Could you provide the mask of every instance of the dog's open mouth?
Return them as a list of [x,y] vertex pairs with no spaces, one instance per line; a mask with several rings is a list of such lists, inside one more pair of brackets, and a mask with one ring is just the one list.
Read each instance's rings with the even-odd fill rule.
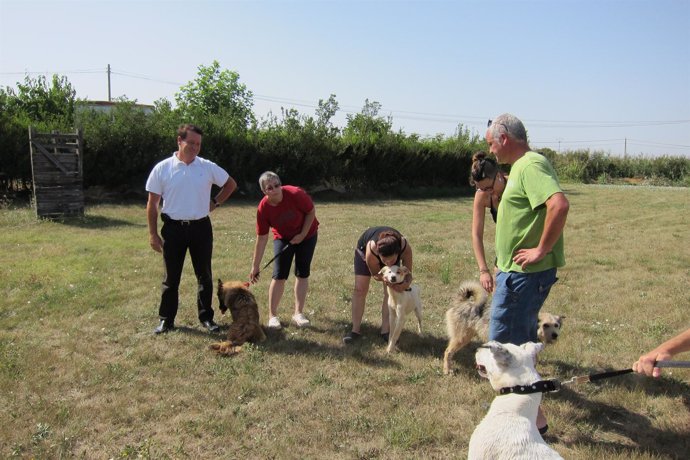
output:
[[480,364],[476,364],[476,366],[475,366],[477,370],[479,375],[484,378],[488,378],[488,374],[487,374],[485,366],[484,366]]

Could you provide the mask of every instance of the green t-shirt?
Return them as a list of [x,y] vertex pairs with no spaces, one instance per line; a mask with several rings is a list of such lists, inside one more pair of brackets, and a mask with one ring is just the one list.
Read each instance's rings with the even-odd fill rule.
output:
[[508,181],[499,205],[496,229],[496,244],[497,266],[502,272],[524,272],[533,273],[565,265],[563,235],[561,235],[551,251],[538,263],[528,265],[525,270],[511,260],[514,254],[518,249],[537,247],[543,232],[546,213],[545,203],[554,193],[562,192],[555,171],[547,159],[539,153],[529,151],[512,165]]

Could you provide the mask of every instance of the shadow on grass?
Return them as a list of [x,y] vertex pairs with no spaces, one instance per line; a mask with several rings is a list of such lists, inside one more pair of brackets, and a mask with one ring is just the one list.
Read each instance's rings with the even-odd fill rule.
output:
[[53,222],[62,224],[68,226],[89,229],[121,227],[144,227],[147,225],[130,222],[125,220],[95,215],[86,215],[81,217],[57,218],[47,219]]
[[[292,335],[292,331],[298,329],[295,325],[283,323],[280,330],[264,328],[267,340],[254,344],[258,348],[271,354],[316,356],[321,358],[325,356],[331,356],[355,359],[365,365],[380,367],[400,367],[399,363],[387,357],[381,357],[371,351],[378,348],[385,349],[386,343],[380,337],[378,330],[368,326],[362,326],[363,339],[352,345],[333,345],[325,343],[317,337],[313,338],[307,338]],[[174,334],[179,333],[208,339],[210,343],[224,340],[231,324],[218,322],[220,329],[219,333],[210,333],[202,327],[179,325],[170,333]],[[325,335],[329,337],[344,335],[345,323],[339,322],[330,322],[331,326],[321,327],[310,326],[306,328],[310,334]],[[150,334],[153,335],[153,326]]]
[[[686,458],[690,449],[690,437],[654,427],[649,418],[620,406],[588,399],[585,386],[616,386],[635,391],[641,388],[650,395],[664,395],[674,398],[682,398],[685,411],[690,408],[690,384],[670,379],[659,379],[643,378],[637,375],[624,375],[608,379],[603,382],[587,383],[571,387],[566,387],[557,393],[551,393],[549,397],[566,400],[583,412],[584,416],[575,418],[572,422],[573,426],[584,425],[588,429],[571,432],[554,439],[563,444],[576,446],[588,445],[598,449],[614,450],[639,455],[641,449],[653,454],[679,459]],[[566,375],[584,375],[601,372],[601,369],[583,370],[561,361],[553,361],[555,365]],[[593,435],[599,431],[614,433],[630,440],[632,444],[599,439]],[[680,433],[688,422],[686,417],[678,419]],[[582,393],[577,390],[582,387]]]

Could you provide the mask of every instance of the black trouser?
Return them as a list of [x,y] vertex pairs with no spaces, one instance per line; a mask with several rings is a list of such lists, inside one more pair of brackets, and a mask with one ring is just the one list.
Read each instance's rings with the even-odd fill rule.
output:
[[213,239],[213,235],[211,223],[208,217],[192,221],[176,221],[163,214],[162,219],[164,223],[161,232],[163,242],[163,254],[165,270],[159,314],[160,318],[173,323],[177,313],[179,300],[179,286],[187,250],[189,251],[198,284],[197,303],[199,321],[212,320],[214,315],[212,307],[213,282],[211,266]]

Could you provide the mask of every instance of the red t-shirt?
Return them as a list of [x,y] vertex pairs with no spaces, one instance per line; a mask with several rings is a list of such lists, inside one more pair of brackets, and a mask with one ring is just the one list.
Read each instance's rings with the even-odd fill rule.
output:
[[[266,235],[271,227],[274,235],[274,239],[284,239],[289,240],[301,232],[304,222],[306,214],[310,212],[314,209],[314,203],[305,191],[297,186],[283,185],[282,190],[283,197],[281,202],[277,206],[270,205],[266,196],[262,199],[258,206],[256,228],[257,235]],[[316,234],[319,225],[318,221],[315,217],[308,234],[305,236],[305,240]]]

